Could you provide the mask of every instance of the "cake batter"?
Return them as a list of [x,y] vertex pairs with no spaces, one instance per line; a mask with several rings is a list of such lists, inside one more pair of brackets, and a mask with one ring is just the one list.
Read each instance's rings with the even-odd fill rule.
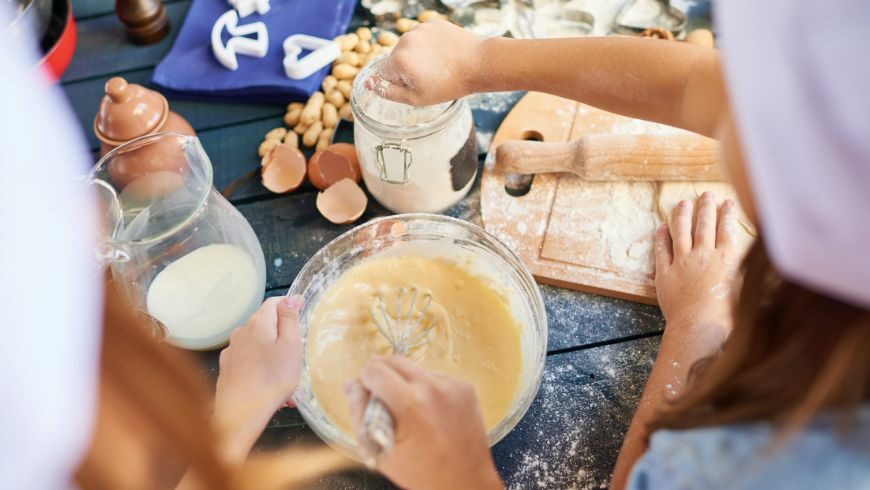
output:
[[[407,256],[368,260],[347,271],[323,295],[313,312],[308,325],[306,355],[313,391],[324,412],[335,425],[348,434],[353,434],[352,425],[343,388],[344,382],[357,378],[368,358],[392,354],[391,346],[379,332],[370,315],[379,293],[387,305],[387,312],[395,319],[398,288],[419,289],[414,318],[422,306],[422,294],[431,294],[432,302],[422,324],[436,321],[428,342],[410,352],[409,357],[419,362],[423,367],[467,380],[475,386],[487,428],[492,428],[504,418],[513,403],[522,367],[520,328],[511,313],[506,299],[485,280],[450,260]],[[410,295],[404,294],[403,316],[410,306]]]

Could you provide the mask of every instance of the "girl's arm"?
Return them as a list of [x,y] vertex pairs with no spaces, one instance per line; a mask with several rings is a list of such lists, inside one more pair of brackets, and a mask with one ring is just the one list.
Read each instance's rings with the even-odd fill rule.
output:
[[579,101],[615,113],[671,125],[710,136],[727,102],[716,50],[684,43],[632,37],[608,37],[525,40],[505,38],[482,39],[446,21],[432,20],[421,25],[403,36],[391,55],[382,63],[380,71],[386,82],[385,96],[414,105],[427,105],[454,99],[473,93],[515,90],[530,90],[544,92]]
[[737,210],[733,201],[727,200],[718,207],[713,194],[705,193],[697,202],[698,210],[693,233],[693,203],[682,200],[674,210],[671,231],[665,224],[656,233],[656,287],[658,299],[666,321],[666,326],[656,361],[623,444],[611,481],[611,488],[619,490],[625,487],[632,468],[645,451],[648,434],[646,427],[657,411],[667,408],[667,400],[683,393],[689,370],[696,361],[716,353],[730,332],[731,320],[731,296],[729,289],[734,282],[738,260],[734,234],[737,227]]

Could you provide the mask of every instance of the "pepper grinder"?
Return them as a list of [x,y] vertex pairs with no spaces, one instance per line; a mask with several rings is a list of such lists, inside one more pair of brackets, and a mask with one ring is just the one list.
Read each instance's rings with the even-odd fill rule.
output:
[[117,16],[122,23],[129,39],[135,44],[146,45],[158,42],[169,32],[169,24],[165,9],[161,0],[116,0],[115,9]]

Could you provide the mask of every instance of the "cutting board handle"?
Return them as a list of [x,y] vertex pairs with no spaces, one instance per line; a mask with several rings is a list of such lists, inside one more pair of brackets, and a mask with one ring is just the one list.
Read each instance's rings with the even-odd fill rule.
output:
[[496,148],[496,163],[502,170],[509,173],[528,174],[563,172],[573,173],[588,181],[708,181],[725,180],[719,160],[719,144],[714,140],[693,134],[659,135],[623,135],[595,134],[585,136],[571,143],[547,143],[527,141],[506,141]]

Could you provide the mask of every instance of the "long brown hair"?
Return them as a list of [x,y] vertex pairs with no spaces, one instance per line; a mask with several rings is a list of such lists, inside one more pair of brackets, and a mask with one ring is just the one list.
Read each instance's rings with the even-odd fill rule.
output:
[[196,362],[188,353],[156,342],[144,323],[134,316],[111,282],[106,288],[103,324],[98,411],[93,442],[76,475],[76,484],[85,490],[111,488],[174,488],[185,473],[185,486],[218,490],[241,488],[293,488],[326,472],[346,469],[356,465],[329,449],[289,450],[252,457],[244,466],[229,466],[218,453],[220,435],[210,423],[210,395]]
[[782,278],[768,259],[763,242],[759,239],[749,252],[743,264],[744,279],[734,318],[734,328],[719,354],[697,362],[690,372],[690,388],[650,423],[648,434],[660,428],[679,429],[754,421],[766,421],[775,424],[785,434],[795,433],[821,411],[833,410],[848,418],[859,407],[870,400],[870,312],[857,306],[843,302]]

